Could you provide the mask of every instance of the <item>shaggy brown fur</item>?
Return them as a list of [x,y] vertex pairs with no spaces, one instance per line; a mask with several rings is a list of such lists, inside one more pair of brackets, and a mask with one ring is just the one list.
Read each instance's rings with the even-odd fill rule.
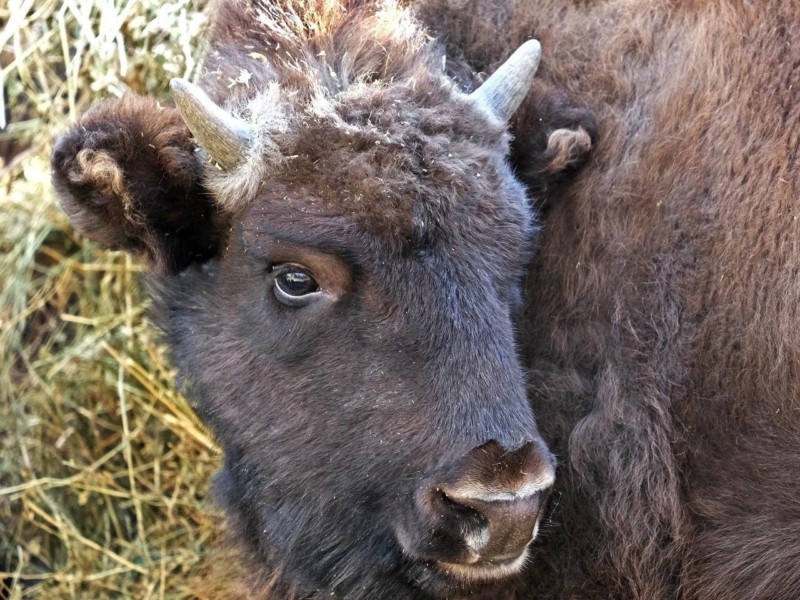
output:
[[546,49],[543,78],[562,84],[600,116],[600,143],[592,169],[583,173],[549,214],[540,252],[528,279],[525,339],[537,420],[561,459],[560,500],[540,555],[542,572],[557,575],[543,596],[588,598],[787,599],[800,597],[800,365],[798,337],[800,250],[798,147],[800,140],[800,5],[791,0],[757,3],[743,0],[574,2],[566,0],[512,1],[499,11],[492,2],[421,2],[424,17],[477,67],[491,65],[527,36],[536,35]]
[[[793,0],[775,0],[765,6],[745,0],[533,1],[426,0],[414,3],[416,14],[446,46],[443,53],[399,7],[388,19],[368,3],[310,0],[269,3],[219,2],[204,86],[235,113],[265,125],[270,142],[238,172],[222,173],[196,162],[183,184],[163,188],[149,177],[172,169],[126,161],[139,135],[119,141],[105,124],[121,115],[127,129],[146,132],[141,115],[125,112],[138,98],[89,113],[53,154],[57,180],[66,207],[84,231],[104,244],[149,252],[161,274],[160,308],[178,362],[229,451],[220,486],[259,562],[290,566],[254,572],[251,587],[289,598],[291,586],[347,597],[422,597],[395,586],[396,557],[376,521],[398,495],[393,487],[371,487],[365,509],[335,512],[330,503],[353,492],[346,482],[374,485],[373,470],[400,481],[413,477],[399,465],[453,451],[447,444],[471,432],[473,405],[448,396],[447,382],[466,393],[481,387],[468,367],[438,386],[433,410],[406,375],[447,363],[436,358],[458,332],[444,304],[468,311],[467,323],[495,325],[476,331],[460,356],[475,356],[476,338],[484,342],[483,380],[501,382],[516,399],[509,365],[493,370],[511,333],[496,307],[511,307],[513,292],[493,297],[495,281],[513,280],[514,269],[497,266],[519,253],[521,232],[501,225],[521,220],[502,158],[510,142],[499,125],[483,119],[452,85],[471,90],[524,40],[535,35],[545,48],[542,77],[512,121],[509,160],[538,205],[547,207],[546,227],[527,277],[524,310],[516,322],[539,428],[561,462],[549,522],[526,578],[476,592],[484,597],[590,598],[791,599],[800,597],[800,403],[798,192],[797,150],[800,143],[800,8]],[[254,299],[262,294],[255,273],[269,230],[303,222],[306,240],[333,233],[369,255],[373,270],[355,271],[357,302],[314,322],[342,328],[326,335],[334,354],[314,353],[303,335],[319,331],[300,319],[291,330]],[[182,245],[154,235],[164,201],[150,203],[145,189],[189,214],[187,185],[193,197],[210,192],[225,208],[224,217],[203,211],[186,235],[191,252],[171,259]],[[292,470],[279,470],[304,442],[331,470],[300,461],[324,498],[315,506]],[[406,371],[367,369],[353,378],[348,402],[325,379],[401,348],[393,357]],[[290,538],[310,523],[328,536],[269,553],[260,534]],[[427,255],[445,276],[438,286],[427,287],[415,260],[444,239],[448,253]],[[170,109],[164,109],[176,141],[152,145],[188,149],[187,135]],[[596,139],[594,120],[582,101],[600,118],[599,145],[591,168],[573,176]],[[510,436],[516,425],[489,410],[483,422]],[[421,345],[426,360],[403,362],[404,340]],[[427,594],[452,597],[476,590],[428,587]],[[275,408],[276,396],[306,420],[290,419]],[[462,426],[463,432],[424,428],[439,419]],[[375,429],[398,440],[391,448],[373,444]],[[264,505],[275,506],[283,527],[263,518]],[[394,407],[387,421],[372,421],[382,405]],[[311,391],[330,400],[321,408],[306,400]],[[284,445],[269,454],[278,422]],[[315,518],[336,515],[343,529]],[[348,413],[364,396],[375,402]],[[319,558],[303,563],[297,548]],[[469,276],[486,271],[481,288]],[[411,411],[401,399],[418,398]]]

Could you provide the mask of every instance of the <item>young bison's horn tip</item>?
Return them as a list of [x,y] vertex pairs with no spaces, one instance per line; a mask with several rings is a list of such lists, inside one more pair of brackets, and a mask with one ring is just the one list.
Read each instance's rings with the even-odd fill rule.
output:
[[245,121],[235,117],[214,103],[201,88],[182,78],[173,78],[170,82],[170,89],[177,108],[187,126],[199,143],[219,165],[226,169],[231,169],[243,162],[253,142],[254,134],[253,127]]
[[541,45],[537,40],[531,39],[522,44],[470,97],[474,98],[484,109],[504,121],[508,121],[519,107],[529,92],[541,58]]

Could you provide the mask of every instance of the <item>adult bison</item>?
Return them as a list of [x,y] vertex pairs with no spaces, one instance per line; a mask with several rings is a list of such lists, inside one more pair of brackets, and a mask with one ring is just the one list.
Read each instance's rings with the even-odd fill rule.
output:
[[[797,320],[800,261],[797,170],[800,9],[792,2],[613,0],[592,3],[552,0],[419,2],[412,13],[393,4],[315,0],[248,3],[231,0],[217,3],[202,91],[182,81],[172,83],[178,110],[133,96],[92,108],[53,152],[54,180],[65,208],[80,229],[102,244],[148,255],[162,327],[199,410],[223,443],[227,457],[218,487],[254,559],[253,594],[363,598],[480,597],[797,598],[800,592],[800,418]],[[561,460],[546,533],[531,553],[555,463],[543,439]],[[587,104],[599,118],[599,145],[592,166],[568,181],[596,137],[592,114],[575,102]],[[541,81],[530,86],[539,51],[532,34],[547,48]],[[526,193],[547,212],[541,235]],[[479,71],[495,73],[480,85]]]

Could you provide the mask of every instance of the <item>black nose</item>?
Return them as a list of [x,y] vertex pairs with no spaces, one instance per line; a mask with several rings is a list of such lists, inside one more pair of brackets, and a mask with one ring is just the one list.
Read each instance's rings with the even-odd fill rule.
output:
[[490,442],[470,452],[465,458],[446,469],[439,475],[438,484],[422,486],[416,494],[416,517],[412,532],[407,527],[401,532],[400,541],[407,553],[431,562],[454,575],[464,579],[488,579],[514,573],[524,565],[528,546],[535,537],[547,493],[553,482],[555,473],[553,457],[541,442],[531,442],[512,452],[505,452],[497,442]]

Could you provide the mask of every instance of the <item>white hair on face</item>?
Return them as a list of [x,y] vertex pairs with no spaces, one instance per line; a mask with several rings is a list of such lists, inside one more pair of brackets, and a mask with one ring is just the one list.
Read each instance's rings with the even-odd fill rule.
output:
[[286,134],[290,128],[290,114],[281,96],[280,86],[275,81],[241,107],[228,107],[229,112],[253,125],[255,133],[252,144],[242,162],[232,169],[223,170],[209,159],[205,171],[205,184],[220,206],[227,211],[234,211],[243,207],[257,196],[261,185],[273,170],[286,160],[277,142],[277,137]]

